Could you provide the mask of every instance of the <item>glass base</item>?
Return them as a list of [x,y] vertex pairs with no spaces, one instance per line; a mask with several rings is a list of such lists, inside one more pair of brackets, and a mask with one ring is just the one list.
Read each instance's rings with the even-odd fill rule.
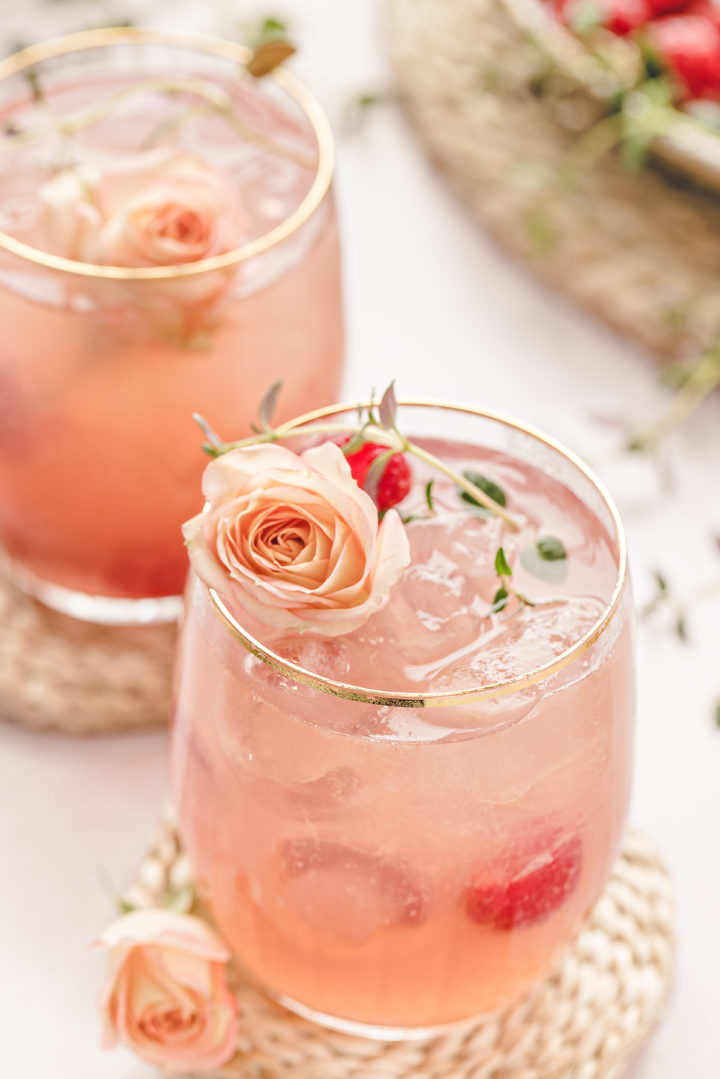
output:
[[336,1017],[317,1011],[281,994],[273,994],[265,990],[268,996],[288,1010],[301,1017],[328,1029],[351,1035],[381,1041],[423,1040],[441,1035],[449,1031],[473,1026],[480,1017],[474,1017],[454,1022],[422,1027],[401,1027],[370,1024]]
[[170,596],[133,599],[116,597],[108,597],[80,592],[43,580],[15,562],[3,557],[3,568],[7,576],[21,590],[57,612],[83,621],[105,625],[148,625],[177,621],[182,614],[183,606],[182,596]]

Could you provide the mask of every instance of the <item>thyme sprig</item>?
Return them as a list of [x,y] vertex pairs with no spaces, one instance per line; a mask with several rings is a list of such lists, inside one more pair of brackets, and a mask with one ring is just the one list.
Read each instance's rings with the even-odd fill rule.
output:
[[494,595],[493,600],[488,612],[488,616],[503,612],[513,596],[518,601],[520,609],[527,607],[531,608],[560,605],[566,602],[564,598],[554,597],[541,600],[533,599],[513,585],[513,571],[507,559],[504,549],[501,545],[497,550],[494,561],[494,565],[500,584]]
[[644,165],[654,140],[670,133],[678,120],[678,112],[673,108],[672,87],[665,78],[653,75],[629,87],[618,87],[616,93],[609,98],[605,114],[581,135],[557,167],[549,168],[540,162],[527,161],[516,170],[516,181],[534,192],[533,198],[525,208],[523,218],[528,240],[538,255],[547,255],[557,242],[556,209],[570,196],[579,191],[587,177],[599,163],[614,151],[619,151],[622,167],[629,173],[638,173]]
[[[500,519],[511,531],[518,531],[521,526],[505,508],[463,474],[459,473],[425,448],[410,440],[399,430],[397,418],[397,404],[393,381],[386,389],[376,404],[373,393],[369,406],[358,409],[358,416],[356,422],[307,422],[299,418],[274,427],[271,421],[282,383],[277,381],[269,389],[262,401],[258,413],[259,423],[250,437],[230,443],[223,442],[204,417],[195,413],[193,417],[205,436],[203,448],[210,456],[217,457],[231,450],[259,444],[283,441],[296,437],[346,435],[349,440],[341,447],[346,456],[354,453],[368,442],[387,447],[387,451],[376,458],[368,472],[365,485],[370,491],[379,478],[387,459],[397,453],[405,453],[423,462],[436,471],[446,476],[475,502]],[[429,493],[426,487],[426,500],[432,512],[432,488]]]
[[[655,569],[653,573],[654,593],[640,611],[640,620],[649,621],[662,614],[666,616],[668,624],[682,644],[689,645],[691,641],[690,613],[702,602],[720,596],[720,577],[711,580],[682,596],[678,595],[674,587],[662,569]],[[713,717],[715,726],[720,729],[720,697],[713,706]],[[716,536],[716,543],[720,549],[720,538]]]
[[629,433],[626,448],[632,452],[654,452],[667,437],[681,427],[720,384],[720,341],[716,341],[686,372],[685,376],[666,410],[654,423],[637,428]]
[[720,595],[720,578],[709,581],[683,596],[678,596],[667,576],[661,569],[653,570],[654,593],[640,611],[640,619],[645,621],[662,612],[668,615],[673,630],[678,638],[684,643],[688,643],[690,639],[689,622],[689,612],[702,602]]
[[[174,127],[197,115],[215,114],[231,126],[244,140],[260,147],[270,154],[291,160],[303,168],[314,170],[317,164],[316,158],[296,150],[257,130],[237,114],[232,95],[222,87],[204,78],[190,76],[176,79],[150,79],[119,90],[68,116],[58,116],[52,123],[29,129],[13,129],[8,138],[0,140],[0,148],[16,148],[19,144],[32,143],[57,134],[68,139],[101,122],[129,101],[149,94],[161,94],[171,97],[185,96],[197,99],[197,103],[191,106],[171,121],[164,121],[153,134],[153,140],[172,131]],[[33,86],[38,88],[39,82],[36,74]],[[38,101],[37,91],[33,90],[33,98]],[[261,77],[258,70],[254,77]]]

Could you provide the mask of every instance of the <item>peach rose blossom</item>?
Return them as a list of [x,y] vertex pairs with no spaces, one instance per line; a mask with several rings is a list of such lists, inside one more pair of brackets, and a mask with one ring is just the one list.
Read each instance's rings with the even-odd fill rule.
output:
[[361,625],[387,602],[389,591],[410,562],[409,543],[398,512],[389,509],[379,526],[377,509],[369,495],[358,486],[339,446],[325,442],[299,455],[278,444],[248,446],[229,451],[208,464],[203,477],[204,511],[183,526],[192,565],[201,580],[221,593],[235,595],[247,613],[269,627],[329,635],[346,634]]
[[237,1006],[224,978],[224,965],[230,957],[229,949],[211,928],[197,917],[168,910],[149,909],[134,911],[119,918],[107,928],[94,945],[108,950],[110,955],[109,974],[100,1002],[104,1026],[103,1044],[107,1049],[122,1043],[150,1063],[171,1071],[212,1070],[224,1064],[234,1055],[237,1031]]
[[[247,234],[248,218],[234,184],[190,152],[161,149],[133,155],[126,163],[103,170],[80,166],[60,172],[40,189],[46,232],[54,252],[77,261],[136,268],[173,266],[198,262],[238,248]],[[185,300],[204,300],[222,290],[229,280],[228,273],[211,272],[149,284],[151,291],[161,287]]]

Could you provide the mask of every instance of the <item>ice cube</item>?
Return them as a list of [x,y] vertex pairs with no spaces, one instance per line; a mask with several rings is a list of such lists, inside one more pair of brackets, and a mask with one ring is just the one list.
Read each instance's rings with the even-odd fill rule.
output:
[[596,623],[603,610],[603,602],[593,597],[569,597],[556,604],[524,608],[509,615],[500,615],[494,628],[478,640],[478,647],[455,657],[436,674],[433,686],[439,689],[459,688],[476,682],[479,688],[522,676],[547,664],[571,647]]
[[379,932],[394,927],[413,927],[423,923],[427,917],[428,899],[424,885],[407,863],[333,841],[310,837],[287,839],[281,847],[281,875],[284,881],[282,901],[304,925],[319,935],[349,944],[360,945]]
[[358,775],[350,766],[343,765],[330,769],[316,778],[292,785],[283,784],[264,776],[252,783],[258,801],[279,815],[301,820],[323,820],[336,817],[355,802],[362,783]]
[[502,541],[502,529],[498,521],[462,512],[454,515],[414,522],[408,528],[411,550],[411,563],[392,590],[388,604],[353,635],[352,672],[354,680],[371,679],[364,684],[377,685],[380,672],[388,669],[388,658],[392,656],[392,668],[397,688],[413,689],[426,680],[420,667],[441,660],[471,643],[480,633],[499,581],[493,565],[496,552]]

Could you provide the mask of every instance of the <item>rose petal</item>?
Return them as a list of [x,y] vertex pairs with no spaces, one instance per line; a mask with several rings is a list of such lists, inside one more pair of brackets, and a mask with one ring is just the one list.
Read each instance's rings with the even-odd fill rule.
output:
[[206,468],[202,480],[202,490],[204,498],[211,503],[233,491],[241,493],[256,489],[259,476],[266,480],[265,474],[279,469],[291,473],[304,470],[305,466],[301,459],[285,447],[275,444],[260,444],[229,451],[211,461]]
[[195,916],[164,909],[146,909],[133,911],[115,920],[94,942],[93,947],[118,948],[131,948],[144,943],[160,943],[201,956],[207,959],[225,962],[230,958],[230,950],[221,937],[203,921]]

